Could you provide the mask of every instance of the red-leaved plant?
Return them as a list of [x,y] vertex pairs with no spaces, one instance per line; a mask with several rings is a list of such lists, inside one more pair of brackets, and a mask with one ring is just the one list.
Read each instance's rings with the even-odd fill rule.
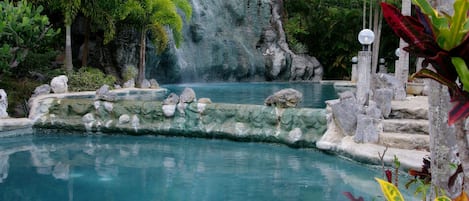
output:
[[456,0],[454,4],[454,12],[453,16],[442,14],[437,11],[425,0],[413,0],[414,8],[416,12],[416,16],[404,16],[395,6],[385,3],[381,3],[384,17],[390,27],[394,30],[395,34],[409,44],[409,45],[403,49],[416,56],[424,58],[423,66],[433,65],[434,70],[424,68],[412,76],[415,78],[429,78],[437,81],[442,84],[447,86],[453,103],[453,107],[449,113],[448,125],[450,125],[469,116],[469,70],[466,64],[469,64],[469,39],[468,35],[469,27],[468,13],[469,7],[469,1],[465,0]]

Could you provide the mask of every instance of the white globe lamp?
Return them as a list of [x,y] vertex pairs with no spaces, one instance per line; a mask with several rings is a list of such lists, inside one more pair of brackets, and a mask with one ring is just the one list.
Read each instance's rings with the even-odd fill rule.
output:
[[358,41],[363,45],[365,50],[367,50],[367,47],[373,43],[375,38],[374,32],[372,30],[368,29],[364,29],[360,31],[358,35]]

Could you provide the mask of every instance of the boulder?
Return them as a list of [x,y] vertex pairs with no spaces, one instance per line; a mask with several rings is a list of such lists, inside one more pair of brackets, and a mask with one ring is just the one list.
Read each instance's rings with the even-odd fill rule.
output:
[[110,86],[108,85],[103,85],[103,86],[99,88],[96,92],[95,99],[98,100],[113,102],[116,101],[117,97],[117,95],[113,93],[110,92]]
[[162,106],[163,114],[166,116],[164,117],[168,117],[169,118],[174,116],[175,114],[176,109],[176,105],[175,104],[173,105],[164,105]]
[[207,104],[211,104],[213,102],[208,98],[200,98],[198,101],[197,106],[197,110],[199,113],[203,113],[204,112],[207,105]]
[[196,95],[193,89],[191,88],[185,88],[181,94],[180,97],[180,103],[191,103],[195,101],[196,99]]
[[133,79],[131,79],[127,81],[123,84],[123,88],[135,88],[135,80]]
[[213,103],[212,102],[210,98],[200,98],[198,101],[198,103],[209,104]]
[[163,101],[163,105],[176,105],[179,101],[179,96],[178,96],[174,93],[170,93],[172,94],[169,94],[167,98],[164,100]]
[[155,79],[150,79],[150,88],[152,89],[156,89],[160,88],[159,84],[158,83]]
[[339,101],[340,102],[333,103],[330,105],[334,120],[338,126],[342,131],[345,135],[352,136],[355,134],[357,126],[357,114],[362,114],[363,112],[360,105],[358,104],[357,103],[355,99],[351,97],[350,97]]
[[281,108],[286,108],[297,107],[297,105],[301,102],[303,98],[303,94],[295,89],[289,88],[288,89],[284,89],[277,92],[270,96],[265,99],[264,104],[268,106],[275,106]]
[[33,97],[40,96],[38,95],[50,94],[51,88],[52,87],[48,84],[45,84],[41,85],[35,88],[35,89],[32,96]]
[[374,94],[374,98],[373,98],[376,103],[378,108],[380,109],[382,114],[384,118],[388,118],[390,113],[391,113],[391,102],[393,98],[394,94],[393,95],[393,90],[388,88],[383,88],[381,89],[377,89]]
[[388,88],[393,90],[393,99],[396,100],[404,100],[406,97],[406,93],[404,83],[402,83],[395,77],[391,75],[387,74],[382,74],[382,73],[372,77],[375,88]]
[[118,121],[119,123],[119,125],[128,124],[130,121],[130,116],[126,114],[124,114],[120,116]]
[[68,77],[64,75],[59,75],[61,76],[54,77],[51,81],[50,85],[53,92],[56,93],[67,93],[68,91],[68,86],[67,81],[68,83]]
[[380,134],[377,123],[377,120],[372,117],[368,116],[369,115],[358,114],[357,119],[358,119],[357,123],[357,127],[355,135],[353,138],[356,143],[377,143],[379,140],[379,134]]
[[375,119],[381,119],[382,117],[382,113],[380,109],[378,108],[377,103],[373,101],[369,101],[369,105],[365,108],[365,114]]
[[151,84],[149,80],[145,79],[140,83],[140,88],[145,89],[149,89],[151,86]]
[[290,80],[293,81],[313,81],[318,82],[322,80],[323,70],[323,68],[319,61],[314,57],[312,57],[306,54],[301,54],[299,55],[293,55],[291,70],[291,75]]

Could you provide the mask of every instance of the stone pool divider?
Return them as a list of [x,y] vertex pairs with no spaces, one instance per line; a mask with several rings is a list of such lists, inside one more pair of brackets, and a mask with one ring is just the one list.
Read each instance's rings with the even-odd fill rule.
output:
[[[165,89],[154,89],[126,88],[109,91],[109,96],[97,97],[95,91],[38,95],[30,99],[30,118],[6,118],[0,119],[0,137],[6,137],[20,134],[32,134],[35,129],[52,129],[93,133],[124,133],[134,135],[144,135],[151,134],[213,138],[222,138],[243,141],[255,141],[280,143],[295,147],[314,147],[324,151],[345,156],[354,160],[372,164],[381,164],[377,158],[378,152],[382,152],[385,148],[383,144],[369,143],[357,143],[349,136],[342,135],[332,120],[326,120],[330,112],[329,104],[327,109],[293,108],[285,109],[260,105],[247,105],[212,103],[207,99],[202,98],[194,102],[185,103],[183,107],[174,107],[174,116],[166,114],[171,107],[164,103],[163,99],[166,93]],[[387,165],[392,165],[393,156],[397,155],[401,161],[403,170],[409,168],[418,169],[422,159],[429,152],[391,147],[384,158]],[[415,108],[415,106],[408,106],[408,102],[397,101],[405,105],[404,108]],[[420,101],[415,103],[425,109],[425,105]]]
[[113,100],[107,100],[97,97],[96,92],[84,92],[40,95],[31,99],[30,119],[34,122],[34,128],[41,129],[54,129],[94,133],[122,133],[134,135],[153,135],[182,136],[229,139],[239,141],[252,141],[282,143],[294,147],[315,147],[315,142],[323,135],[327,128],[325,109],[299,108],[279,108],[270,106],[216,103],[211,103],[205,99],[201,101],[186,102],[181,101],[177,104],[177,108],[172,115],[167,113],[167,105],[162,102],[166,93],[166,89],[147,89],[126,88],[109,91]]

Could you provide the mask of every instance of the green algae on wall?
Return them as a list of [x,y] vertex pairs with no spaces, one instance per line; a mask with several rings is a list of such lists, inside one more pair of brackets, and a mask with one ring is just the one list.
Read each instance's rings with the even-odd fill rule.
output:
[[297,147],[314,147],[316,141],[326,132],[326,117],[324,109],[299,108],[290,108],[284,109],[259,105],[223,104],[217,103],[205,104],[194,102],[187,105],[184,109],[176,111],[174,116],[168,117],[164,114],[162,101],[128,100],[119,100],[114,102],[100,101],[89,99],[80,99],[54,98],[47,111],[42,114],[35,123],[35,128],[62,129],[77,131],[112,133],[125,133],[133,135],[145,135],[150,134],[159,135],[233,139],[241,141],[256,141],[281,143]]

